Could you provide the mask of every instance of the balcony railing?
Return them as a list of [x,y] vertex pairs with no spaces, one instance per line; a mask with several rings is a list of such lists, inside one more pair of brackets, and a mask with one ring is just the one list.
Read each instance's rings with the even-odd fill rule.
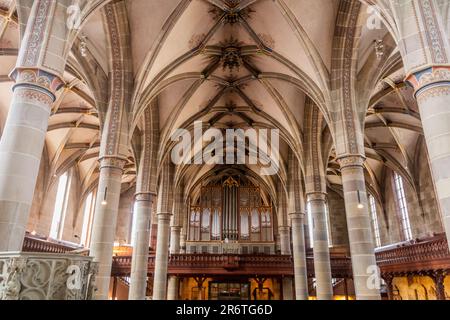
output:
[[[181,255],[170,255],[169,260],[169,274],[184,275],[209,275],[222,274],[247,275],[254,274],[271,276],[284,275],[293,275],[293,261],[291,256],[271,255],[234,255],[212,254],[183,254]],[[450,270],[450,255],[445,234],[441,234],[431,237],[376,250],[377,263],[381,269],[382,273],[395,272],[403,273],[439,270]],[[23,250],[27,252],[66,253],[73,252],[81,248],[48,241],[28,235],[25,240]],[[351,258],[349,252],[342,248],[331,248],[331,265],[333,278],[343,278],[352,276]],[[131,255],[126,254],[113,257],[113,267],[112,271],[114,276],[129,276],[131,268]],[[312,250],[307,250],[307,267],[309,276],[314,277],[314,264]],[[151,275],[154,269],[154,252],[150,252],[148,270]]]
[[432,237],[424,239],[419,239],[412,242],[399,245],[396,247],[378,249],[376,253],[377,263],[383,272],[414,272],[446,269],[450,269],[450,254],[447,241],[445,234],[439,234]]
[[79,246],[60,243],[55,242],[48,239],[36,237],[29,234],[25,236],[22,252],[45,253],[56,253],[63,254],[72,252],[77,250],[81,250],[83,248]]

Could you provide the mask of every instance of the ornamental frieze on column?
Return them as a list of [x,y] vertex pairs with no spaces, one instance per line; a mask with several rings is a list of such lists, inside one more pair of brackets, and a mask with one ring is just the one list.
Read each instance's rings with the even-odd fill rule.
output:
[[446,66],[435,66],[413,74],[409,76],[406,80],[415,90],[415,96],[419,102],[427,98],[432,97],[448,95],[450,92],[450,67]]
[[[33,68],[17,68],[11,73],[11,78],[15,81],[15,85],[13,86],[13,90],[16,90],[18,88],[31,88],[35,90],[42,91],[42,93],[47,95],[51,99],[50,104],[56,100],[55,93],[64,85],[64,81],[57,76],[42,70]],[[32,96],[40,100],[44,99],[43,103],[49,103],[46,98],[39,96],[35,91],[27,93],[27,95]]]
[[344,156],[338,159],[337,160],[342,169],[348,168],[351,167],[363,167],[365,160],[366,159],[362,156],[358,155],[353,155],[349,156]]

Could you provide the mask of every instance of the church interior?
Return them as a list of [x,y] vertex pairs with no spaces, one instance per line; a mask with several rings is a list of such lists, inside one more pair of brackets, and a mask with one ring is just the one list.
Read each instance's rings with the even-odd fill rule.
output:
[[0,0],[0,300],[209,300],[232,301],[307,300],[450,300],[450,1],[437,0]]

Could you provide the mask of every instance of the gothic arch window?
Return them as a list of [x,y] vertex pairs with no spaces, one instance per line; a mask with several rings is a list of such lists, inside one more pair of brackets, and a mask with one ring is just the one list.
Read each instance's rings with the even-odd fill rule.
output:
[[381,240],[380,229],[379,225],[378,218],[376,203],[375,198],[371,195],[369,195],[369,204],[371,216],[375,239],[375,243],[377,247],[381,247]]
[[80,240],[80,244],[86,247],[89,247],[90,243],[90,239],[92,226],[95,207],[96,199],[95,192],[91,192],[86,198],[84,208],[83,221],[82,228],[82,232]]
[[394,172],[394,177],[395,189],[397,198],[397,202],[400,213],[401,224],[403,235],[406,241],[412,240],[412,231],[409,217],[409,213],[407,204],[405,191],[404,186],[403,179],[398,173]]
[[52,221],[49,237],[60,241],[63,237],[64,228],[68,205],[69,199],[70,190],[71,176],[70,171],[63,173],[59,178],[58,183],[55,204]]

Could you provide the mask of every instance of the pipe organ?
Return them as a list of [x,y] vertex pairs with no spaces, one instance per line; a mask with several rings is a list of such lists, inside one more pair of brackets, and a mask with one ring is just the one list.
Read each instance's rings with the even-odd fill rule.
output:
[[273,232],[272,207],[262,200],[260,188],[253,185],[241,185],[234,177],[230,177],[219,185],[211,185],[202,187],[200,196],[197,205],[191,207],[189,222],[188,241],[196,241],[203,242],[207,241],[224,242],[273,242]]

